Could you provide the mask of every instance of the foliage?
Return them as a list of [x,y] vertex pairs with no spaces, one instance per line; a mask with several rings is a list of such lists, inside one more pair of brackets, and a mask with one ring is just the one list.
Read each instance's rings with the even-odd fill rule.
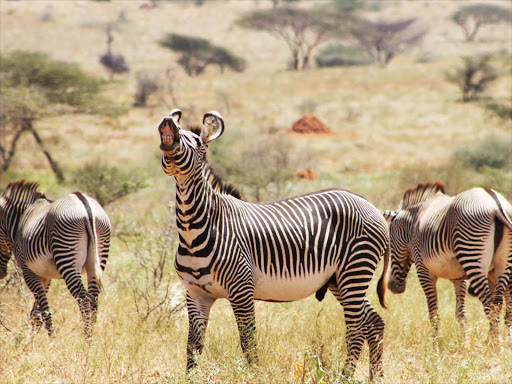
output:
[[28,88],[36,88],[42,97],[46,98],[49,103],[55,103],[78,107],[88,106],[93,99],[99,94],[102,83],[101,79],[82,70],[75,64],[52,60],[47,54],[38,52],[14,51],[0,57],[0,77],[2,81],[2,91],[7,88],[23,87]]
[[510,23],[512,19],[511,9],[497,5],[480,3],[482,4],[471,4],[462,7],[454,13],[453,13],[451,17],[454,22],[460,26],[463,31],[467,41],[472,41],[474,40],[479,29],[482,25],[506,22]]
[[454,154],[455,159],[465,165],[473,168],[479,170],[486,166],[492,168],[507,168],[512,169],[512,140],[503,140],[503,138],[493,135],[489,135],[481,142],[471,147],[462,147],[456,150]]
[[146,187],[146,185],[143,180],[143,176],[135,172],[128,170],[120,170],[118,167],[101,164],[93,164],[91,163],[78,170],[73,173],[72,181],[80,190],[89,194],[99,202],[103,207],[125,196]]
[[366,51],[360,48],[341,45],[330,45],[321,50],[315,58],[316,62],[319,67],[349,66],[370,65],[374,60]]
[[374,21],[361,19],[356,26],[352,30],[352,34],[358,42],[361,47],[367,50],[369,54],[373,57],[376,63],[385,66],[395,57],[406,50],[420,43],[423,39],[427,32],[426,28],[417,25],[417,18],[405,18],[388,21]]
[[485,109],[494,115],[504,120],[512,120],[512,107],[509,102],[509,104],[503,104],[496,102],[492,101],[485,104]]
[[480,55],[482,56],[467,57],[463,57],[463,65],[455,70],[454,72],[446,74],[446,79],[450,82],[458,86],[462,93],[462,98],[464,102],[468,102],[478,98],[480,94],[486,90],[492,82],[498,78],[498,71],[489,63],[492,57],[489,55]]
[[259,10],[248,13],[236,22],[240,27],[268,32],[284,40],[288,46],[293,58],[292,68],[295,70],[302,70],[308,66],[312,53],[320,44],[341,33],[341,25],[347,25],[352,21],[346,13],[344,23],[340,23],[339,14],[335,12],[330,12],[326,9],[318,9],[316,8],[305,10],[299,8],[283,7],[270,10]]
[[156,77],[153,73],[146,71],[139,71],[136,75],[136,90],[134,106],[141,107],[146,106],[148,97],[159,89],[159,83]]
[[172,50],[181,54],[178,60],[178,62],[189,76],[195,76],[199,75],[210,65],[217,65],[222,73],[226,67],[237,72],[243,72],[246,67],[245,60],[241,57],[237,56],[227,49],[223,47],[212,44],[206,39],[184,35],[170,33],[160,41],[160,45],[164,47]]
[[379,10],[382,6],[381,2],[369,0],[333,0],[334,6],[338,9],[343,12],[352,12],[361,10],[374,11]]

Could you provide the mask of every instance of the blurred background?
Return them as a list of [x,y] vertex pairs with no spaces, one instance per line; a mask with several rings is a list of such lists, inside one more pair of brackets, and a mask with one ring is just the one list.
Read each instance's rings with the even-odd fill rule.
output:
[[[405,190],[421,182],[442,180],[451,195],[478,185],[488,185],[512,201],[512,40],[511,7],[510,1],[276,0],[28,1],[0,0],[0,192],[9,182],[23,178],[36,181],[51,200],[78,189],[96,198],[105,206],[116,229],[108,269],[112,292],[123,297],[123,304],[144,321],[158,313],[167,316],[179,305],[175,273],[170,273],[176,240],[173,220],[174,180],[161,171],[157,125],[173,107],[183,110],[182,127],[199,125],[205,112],[217,109],[227,124],[223,136],[209,146],[209,161],[224,180],[238,187],[246,200],[258,203],[327,188],[344,188],[364,196],[380,209],[396,209]],[[21,295],[14,277],[0,284],[4,309],[0,313],[13,329],[23,329]],[[54,294],[67,301],[65,288],[58,286]],[[70,299],[69,310],[78,311]],[[15,304],[9,308],[3,296]]]

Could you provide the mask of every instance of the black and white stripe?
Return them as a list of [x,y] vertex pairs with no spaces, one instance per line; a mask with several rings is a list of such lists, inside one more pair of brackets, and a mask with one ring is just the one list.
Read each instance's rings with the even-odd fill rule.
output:
[[[53,331],[52,320],[46,295],[51,279],[63,278],[70,292],[78,302],[85,325],[86,333],[90,334],[90,328],[96,317],[102,272],[106,265],[110,242],[111,226],[108,216],[95,200],[79,192],[74,193],[53,202],[45,198],[43,194],[37,191],[38,183],[21,181],[10,183],[0,197],[0,265],[1,277],[5,277],[7,264],[13,251],[17,262],[23,273],[24,280],[36,299],[31,312],[31,319],[36,329],[40,328],[43,320],[50,336]],[[87,290],[83,285],[81,275],[84,270],[87,274],[88,284]]]
[[222,134],[224,123],[219,114],[214,111],[205,115],[200,135],[179,128],[180,111],[175,110],[158,126],[161,138],[162,164],[164,172],[176,179],[176,217],[179,236],[179,246],[175,261],[176,270],[187,290],[187,301],[189,317],[189,333],[187,351],[187,371],[196,366],[195,354],[201,353],[210,309],[216,299],[225,298],[230,301],[239,327],[242,348],[250,363],[256,360],[254,300],[275,301],[294,301],[318,292],[317,297],[322,298],[328,288],[344,308],[347,331],[348,356],[343,374],[350,376],[366,339],[370,347],[370,377],[374,378],[382,374],[382,350],[384,323],[365,296],[368,287],[378,263],[388,248],[389,237],[386,223],[379,211],[364,198],[343,190],[329,190],[264,204],[250,203],[219,192],[213,188],[207,176],[209,166],[205,159],[207,145]]
[[456,316],[463,326],[466,321],[465,301],[466,289],[466,280],[470,281],[472,291],[481,301],[491,324],[491,335],[495,336],[504,296],[506,303],[506,321],[512,341],[512,257],[512,206],[498,193],[485,187],[471,189],[452,197],[445,194],[443,184],[437,183],[420,184],[415,188],[406,191],[397,212],[383,211],[384,216],[390,221],[391,251],[391,274],[388,287],[395,293],[401,293],[405,290],[406,278],[412,263],[416,264],[419,280],[427,298],[430,318],[437,332],[438,310],[436,283],[438,278],[450,279],[454,285],[457,300]]

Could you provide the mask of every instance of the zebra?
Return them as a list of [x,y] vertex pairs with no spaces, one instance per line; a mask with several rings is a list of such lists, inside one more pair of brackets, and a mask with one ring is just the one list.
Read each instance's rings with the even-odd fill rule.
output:
[[[485,313],[490,323],[490,339],[496,336],[504,295],[506,304],[506,312],[505,321],[512,341],[512,241],[512,206],[501,194],[486,187],[474,188],[451,197],[445,194],[444,185],[439,182],[428,182],[406,191],[397,211],[382,211],[383,215],[390,223],[391,251],[391,270],[388,286],[393,293],[403,293],[406,287],[406,278],[412,264],[415,263],[419,280],[427,300],[429,316],[435,334],[437,334],[439,321],[436,282],[438,278],[448,279],[454,284],[456,299],[456,317],[463,329],[467,321],[465,302],[467,280],[470,280],[471,289],[483,304]],[[385,266],[383,275],[388,272]]]
[[[328,288],[344,309],[348,352],[342,375],[352,376],[365,340],[369,346],[371,379],[382,377],[382,364],[384,321],[374,309],[365,295],[377,265],[383,256],[389,258],[389,234],[386,222],[379,210],[362,197],[344,190],[327,190],[264,204],[251,203],[216,191],[208,180],[206,154],[209,143],[220,137],[224,130],[224,120],[218,112],[205,113],[200,134],[181,129],[179,122],[182,112],[175,108],[158,126],[162,155],[161,164],[164,172],[176,180],[176,220],[179,242],[175,260],[175,269],[185,288],[189,323],[186,372],[193,370],[202,351],[211,307],[216,300],[222,298],[228,299],[232,307],[239,331],[241,347],[249,364],[257,364],[254,301],[287,302],[302,299],[316,292],[317,299],[322,300]],[[379,292],[383,291],[381,278]],[[383,295],[381,305],[385,306]]]
[[[69,291],[78,302],[82,318],[85,324],[86,335],[90,337],[91,327],[95,321],[98,305],[98,297],[102,284],[102,273],[106,266],[110,242],[111,226],[108,216],[98,202],[82,193],[76,192],[55,201],[48,200],[43,193],[38,191],[38,183],[21,180],[10,183],[0,196],[0,278],[7,276],[7,264],[13,252],[17,264],[21,270],[25,281],[35,299],[30,315],[30,319],[34,330],[39,331],[43,321],[50,337],[54,331],[47,295],[51,279],[63,278]],[[83,271],[87,273],[88,289],[83,286],[81,275]]]

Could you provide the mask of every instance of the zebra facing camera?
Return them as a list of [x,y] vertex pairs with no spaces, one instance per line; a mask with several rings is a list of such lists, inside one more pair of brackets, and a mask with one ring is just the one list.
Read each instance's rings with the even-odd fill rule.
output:
[[165,117],[162,122],[159,126],[159,131],[161,140],[160,149],[165,151],[169,151],[173,149],[179,140],[175,140],[179,137],[179,129],[174,121],[173,117]]

